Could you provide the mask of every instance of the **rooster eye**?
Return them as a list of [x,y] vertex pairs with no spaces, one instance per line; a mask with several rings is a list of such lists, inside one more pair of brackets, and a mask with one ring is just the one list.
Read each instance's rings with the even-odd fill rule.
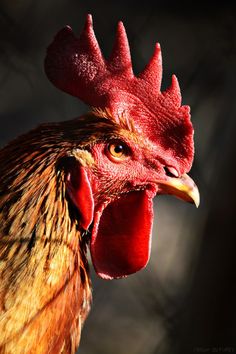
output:
[[123,142],[119,141],[115,142],[113,142],[109,144],[108,143],[107,150],[108,157],[117,162],[121,161],[127,158],[128,156],[128,148]]

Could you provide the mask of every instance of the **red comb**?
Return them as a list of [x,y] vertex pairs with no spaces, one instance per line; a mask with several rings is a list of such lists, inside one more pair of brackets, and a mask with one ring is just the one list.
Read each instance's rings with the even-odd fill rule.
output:
[[129,45],[124,26],[119,22],[113,49],[109,60],[105,60],[102,54],[93,30],[92,16],[88,15],[84,29],[77,39],[68,25],[59,32],[48,49],[45,61],[45,70],[48,77],[56,87],[80,99],[91,106],[103,109],[108,108],[115,117],[125,112],[128,117],[132,117],[138,130],[145,136],[157,144],[166,157],[170,165],[177,165],[180,173],[187,172],[191,167],[193,156],[193,130],[188,106],[181,106],[181,94],[177,79],[173,74],[171,86],[164,92],[160,91],[162,76],[162,62],[160,45],[156,44],[152,58],[143,71],[137,77],[133,73]]

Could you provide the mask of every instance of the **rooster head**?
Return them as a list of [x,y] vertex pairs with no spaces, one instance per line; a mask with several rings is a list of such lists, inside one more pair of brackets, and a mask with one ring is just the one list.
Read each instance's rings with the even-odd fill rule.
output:
[[79,98],[92,107],[92,112],[78,121],[81,125],[85,120],[88,127],[90,123],[94,128],[100,131],[104,128],[107,133],[101,134],[91,133],[91,141],[73,152],[77,162],[68,172],[66,184],[70,199],[79,211],[81,228],[91,231],[90,249],[94,266],[98,275],[105,279],[120,278],[144,268],[149,260],[153,217],[153,199],[156,194],[172,194],[183,200],[199,205],[199,193],[195,184],[187,174],[191,167],[194,153],[193,140],[193,130],[190,118],[189,106],[181,106],[181,95],[177,79],[173,75],[170,87],[162,93],[160,89],[162,76],[162,63],[160,45],[156,44],[153,56],[141,74],[135,76],[133,72],[128,41],[123,24],[119,22],[114,47],[109,60],[104,59],[93,30],[92,17],[88,15],[86,24],[79,38],[74,35],[70,27],[66,27],[59,32],[48,49],[45,65],[47,75],[54,85],[60,89]]

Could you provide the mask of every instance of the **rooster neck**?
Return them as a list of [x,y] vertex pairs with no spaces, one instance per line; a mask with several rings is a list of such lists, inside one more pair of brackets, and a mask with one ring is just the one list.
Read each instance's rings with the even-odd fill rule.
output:
[[59,149],[52,145],[42,146],[37,150],[37,144],[32,143],[28,146],[18,145],[18,149],[14,147],[16,153],[13,160],[11,151],[13,147],[5,148],[5,157],[9,155],[9,162],[3,161],[3,156],[0,152],[0,164],[2,175],[0,183],[0,275],[2,284],[0,286],[0,329],[2,324],[5,331],[1,330],[0,349],[4,348],[6,351],[21,345],[29,347],[31,352],[37,352],[35,348],[40,341],[42,352],[60,352],[61,348],[69,343],[78,344],[80,333],[79,329],[89,309],[91,295],[86,256],[86,242],[82,239],[78,224],[78,216],[68,200],[66,194],[63,170],[58,169],[57,163],[66,153],[66,148]]

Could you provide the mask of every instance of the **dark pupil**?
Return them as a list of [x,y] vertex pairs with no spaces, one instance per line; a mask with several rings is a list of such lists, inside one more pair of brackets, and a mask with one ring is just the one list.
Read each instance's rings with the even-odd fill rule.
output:
[[123,146],[121,145],[116,145],[114,149],[115,153],[119,154],[119,153],[123,152]]

